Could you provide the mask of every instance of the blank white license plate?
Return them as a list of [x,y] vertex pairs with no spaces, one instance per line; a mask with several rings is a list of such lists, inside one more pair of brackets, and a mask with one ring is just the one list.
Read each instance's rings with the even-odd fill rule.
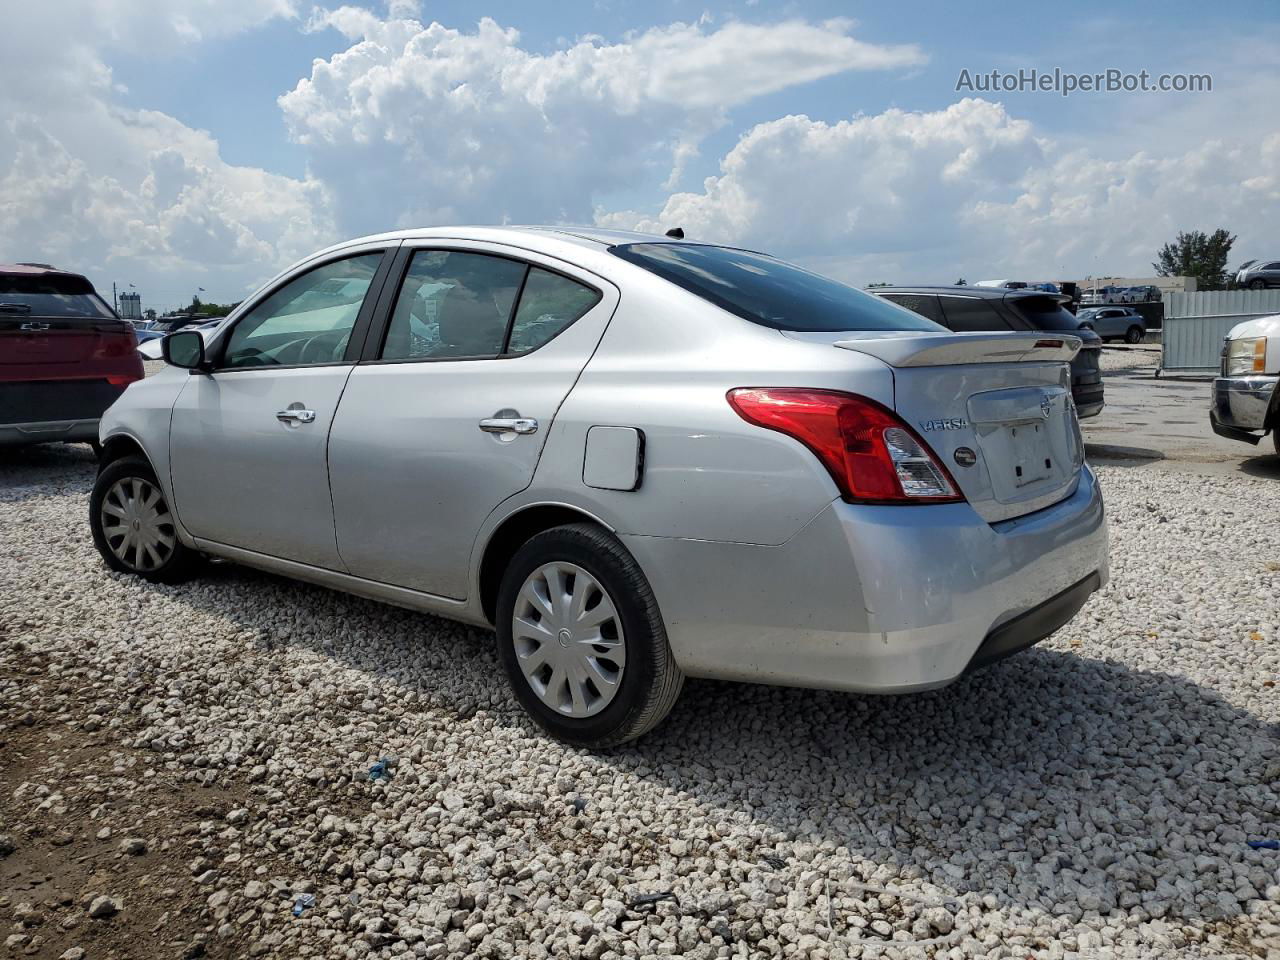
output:
[[1026,423],[1016,426],[1005,427],[1009,449],[1013,452],[1012,464],[1007,468],[1013,473],[1012,480],[1015,486],[1020,487],[1048,478],[1053,472],[1051,448],[1048,433],[1048,422],[1042,423]]

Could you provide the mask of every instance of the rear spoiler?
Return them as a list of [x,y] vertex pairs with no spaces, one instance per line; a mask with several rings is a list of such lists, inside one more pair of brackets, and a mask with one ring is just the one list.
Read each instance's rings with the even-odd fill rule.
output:
[[1059,333],[968,333],[964,334],[888,336],[880,334],[834,341],[833,346],[873,356],[894,367],[943,366],[988,363],[1037,362],[1069,362],[1082,347],[1082,339],[1072,335]]

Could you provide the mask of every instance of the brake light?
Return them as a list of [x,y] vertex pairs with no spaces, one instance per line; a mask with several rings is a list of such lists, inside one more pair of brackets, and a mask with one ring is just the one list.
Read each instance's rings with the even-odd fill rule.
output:
[[963,499],[947,471],[917,435],[895,413],[869,398],[838,391],[802,388],[762,387],[733,389],[726,396],[731,406],[747,422],[791,436],[811,449],[828,470],[846,501],[891,504],[956,502]]
[[131,383],[143,379],[142,375],[131,374],[113,374],[106,377],[107,383],[113,386],[126,386]]

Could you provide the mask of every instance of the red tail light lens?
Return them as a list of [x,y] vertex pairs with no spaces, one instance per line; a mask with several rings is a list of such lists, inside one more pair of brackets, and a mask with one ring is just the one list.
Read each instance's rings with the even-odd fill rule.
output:
[[875,401],[853,394],[822,389],[761,387],[730,390],[726,399],[745,421],[792,436],[813,451],[829,471],[846,501],[893,504],[955,502],[962,500],[951,476],[923,442],[896,414]]

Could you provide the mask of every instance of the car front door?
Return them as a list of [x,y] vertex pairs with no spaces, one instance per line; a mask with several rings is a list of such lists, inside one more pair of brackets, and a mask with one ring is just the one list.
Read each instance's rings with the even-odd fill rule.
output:
[[514,249],[460,241],[454,244],[402,248],[385,289],[365,357],[349,379],[330,437],[329,462],[339,552],[352,575],[450,598],[466,599],[470,554],[482,523],[501,502],[529,486],[554,415],[598,343],[618,301],[617,290],[605,280],[557,261]]
[[362,347],[378,292],[390,266],[391,254],[382,246],[343,255],[295,272],[243,313],[209,345],[211,371],[193,371],[173,408],[170,438],[172,481],[176,510],[186,530],[197,538],[319,567],[343,570],[336,547],[326,459],[328,433],[345,384]]

